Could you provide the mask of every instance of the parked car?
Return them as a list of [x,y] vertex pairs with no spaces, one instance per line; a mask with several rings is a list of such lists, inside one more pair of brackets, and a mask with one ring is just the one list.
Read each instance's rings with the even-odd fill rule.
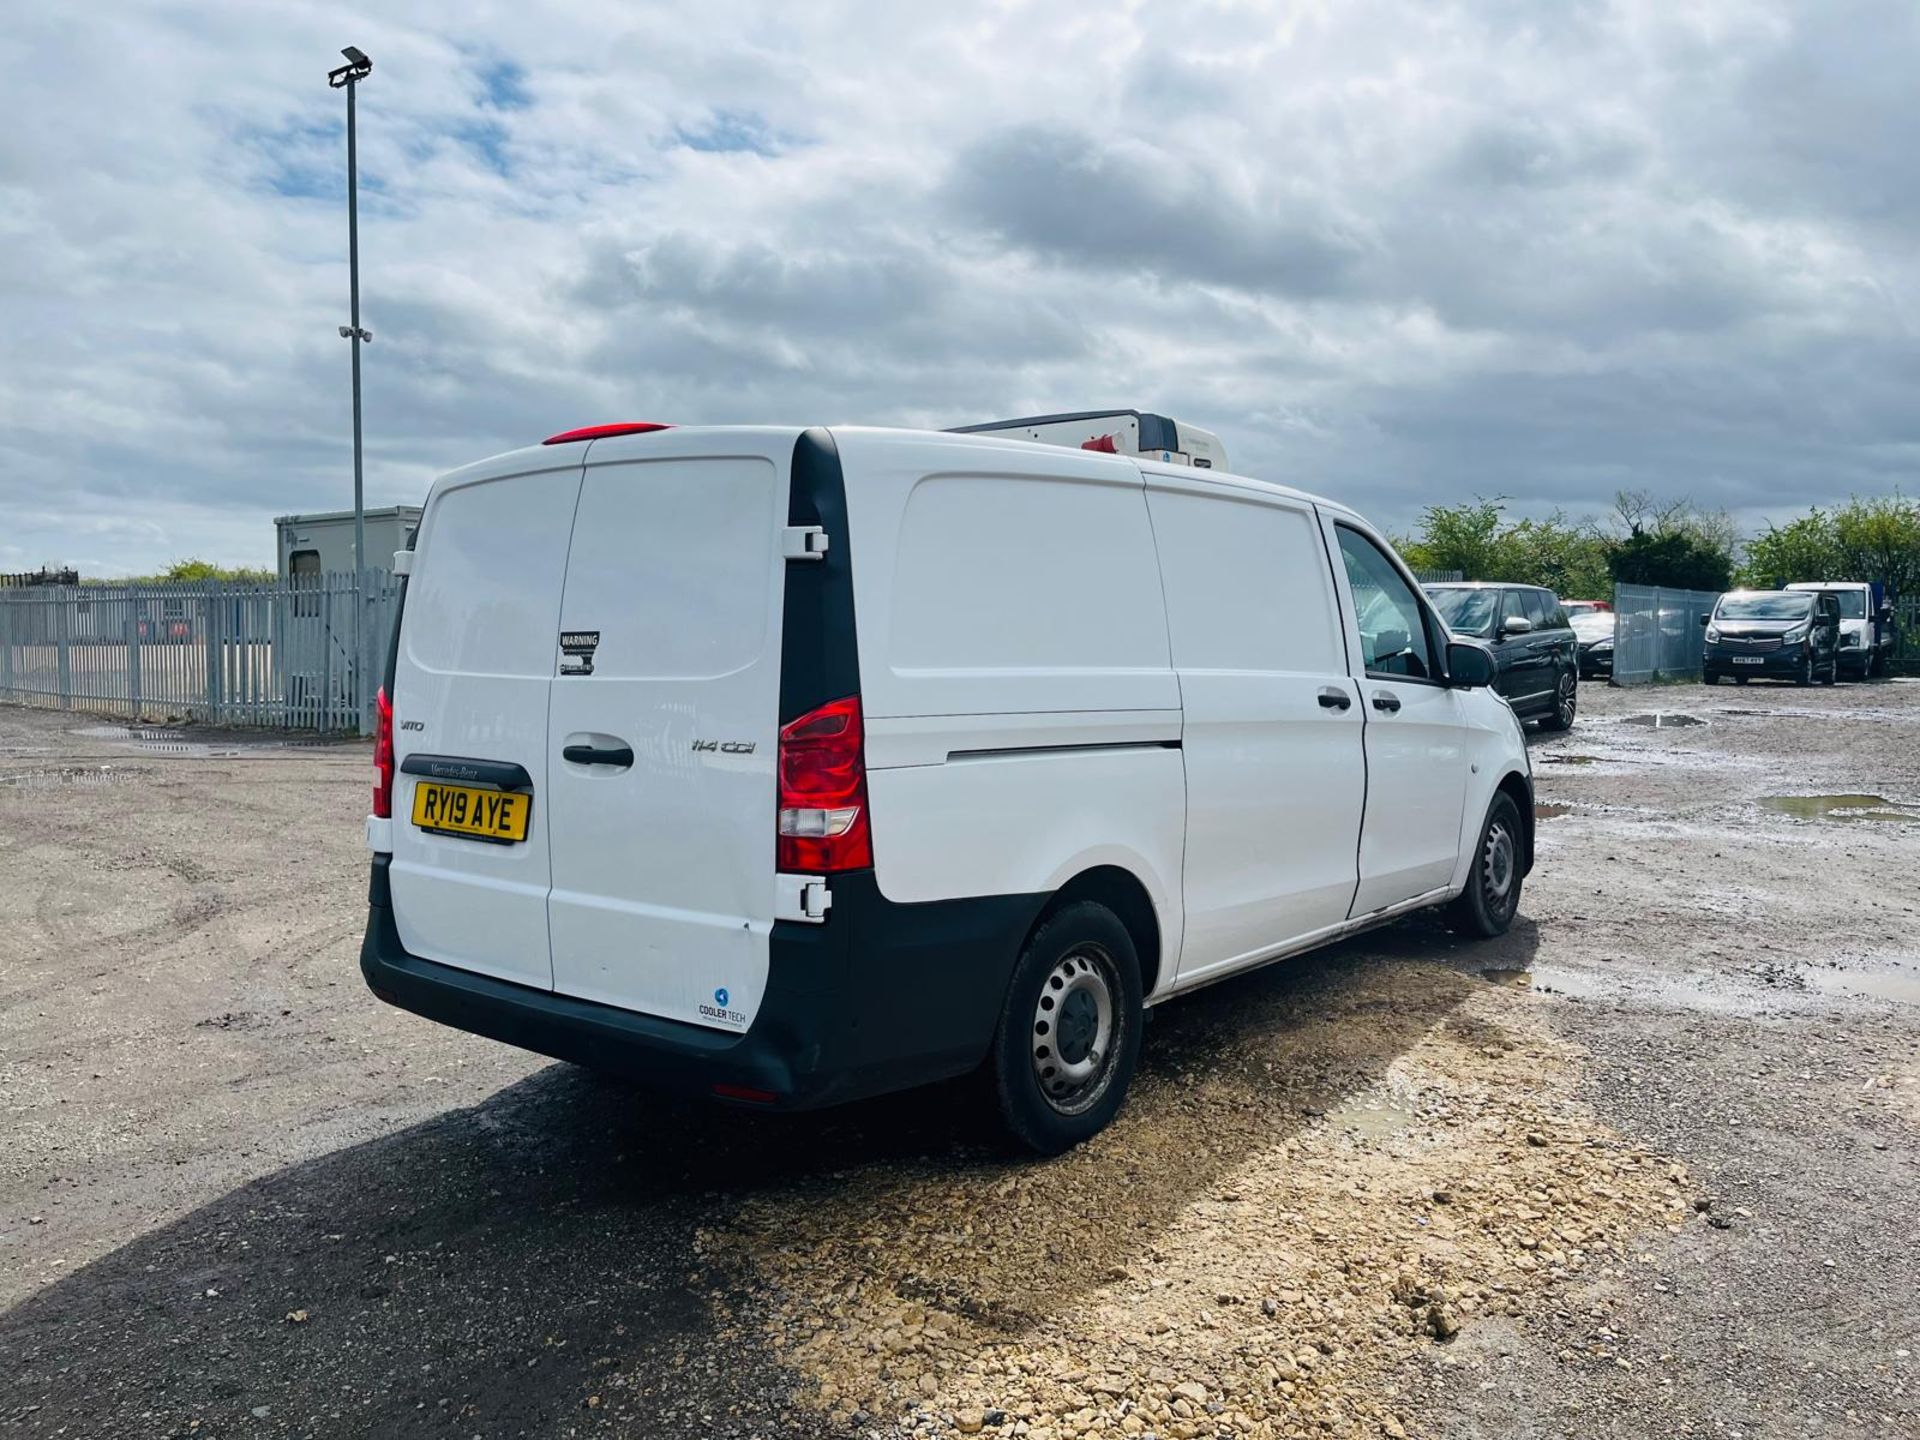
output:
[[1839,606],[1841,631],[1839,656],[1842,673],[1856,679],[1885,676],[1895,645],[1893,610],[1876,595],[1876,587],[1869,582],[1794,582],[1785,587],[1792,591],[1812,591],[1833,594]]
[[1837,598],[1828,592],[1739,590],[1721,596],[1710,615],[1701,617],[1704,628],[1703,677],[1708,685],[1730,676],[1742,685],[1755,678],[1788,679],[1802,686],[1835,683],[1839,662],[1840,611]]
[[1616,616],[1610,609],[1603,611],[1589,609],[1573,613],[1569,607],[1569,624],[1574,633],[1577,647],[1578,673],[1581,680],[1610,680],[1613,674]]
[[1570,620],[1586,614],[1598,613],[1610,615],[1613,611],[1611,602],[1596,600],[1577,600],[1569,599],[1559,602]]
[[1554,593],[1541,587],[1485,582],[1453,582],[1428,585],[1426,589],[1452,633],[1486,641],[1492,648],[1499,669],[1495,685],[1523,719],[1537,720],[1545,730],[1566,730],[1574,724],[1577,707],[1577,686],[1580,670],[1577,638]]
[[364,977],[380,998],[456,1027],[652,1084],[758,1107],[813,1107],[984,1069],[1007,1130],[1034,1151],[1058,1152],[1105,1126],[1129,1087],[1147,1009],[1183,992],[1432,906],[1468,934],[1498,935],[1511,924],[1533,853],[1532,777],[1520,724],[1497,695],[1488,648],[1452,639],[1382,534],[1347,508],[1271,484],[1157,460],[968,435],[861,429],[603,427],[481,462],[438,479],[425,506],[378,718]]

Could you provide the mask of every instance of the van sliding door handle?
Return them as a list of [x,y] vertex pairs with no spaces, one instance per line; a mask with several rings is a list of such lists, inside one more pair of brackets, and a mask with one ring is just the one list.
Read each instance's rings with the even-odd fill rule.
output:
[[635,759],[633,750],[627,746],[601,748],[590,745],[577,744],[564,746],[562,753],[563,759],[572,764],[631,768]]
[[1352,701],[1349,693],[1337,687],[1321,688],[1317,695],[1318,704],[1323,708],[1345,712],[1350,708]]
[[1371,701],[1373,707],[1377,710],[1387,714],[1397,713],[1402,707],[1402,703],[1398,697],[1389,692],[1379,691],[1373,694]]

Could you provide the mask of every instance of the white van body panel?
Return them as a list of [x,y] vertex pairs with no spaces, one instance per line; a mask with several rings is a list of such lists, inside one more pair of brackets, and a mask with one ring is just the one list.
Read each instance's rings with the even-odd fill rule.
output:
[[[773,829],[785,557],[781,550],[794,431],[686,430],[593,443],[588,451],[573,532],[558,632],[599,637],[586,674],[570,674],[564,661],[552,690],[549,747],[553,755],[545,797],[554,874],[549,910],[555,991],[717,1029],[748,1028],[765,990],[776,884]],[[633,752],[630,767],[568,761],[567,748]]]
[[[484,758],[523,765],[541,796],[547,782],[547,713],[570,520],[580,486],[582,451],[533,447],[454,471],[433,485],[415,547],[420,570],[410,579],[396,673],[394,731],[396,765],[417,752]],[[553,985],[546,910],[551,878],[547,816],[537,802],[524,844],[494,845],[424,832],[410,823],[416,777],[398,772],[393,793],[391,882],[400,937],[411,954],[545,990]]]
[[1182,984],[1234,969],[1346,920],[1355,895],[1365,783],[1364,728],[1318,518],[1311,503],[1272,487],[1237,485],[1169,467],[1145,467],[1184,715],[1182,750],[1187,780],[1187,839],[1183,866],[1184,940],[1178,968]]
[[[1140,881],[1154,907],[1165,960],[1179,955],[1183,920],[1179,888],[1186,801],[1181,754],[1165,745],[998,752],[931,765],[868,770],[868,784],[873,813],[876,877],[886,898],[906,904],[967,896],[1053,893],[1077,876],[1105,866],[1119,867]],[[1173,988],[1175,966],[1163,962],[1159,991]]]
[[867,717],[952,716],[956,737],[994,735],[998,717],[1047,713],[1082,715],[1082,743],[1101,743],[1107,718],[1148,710],[1179,711],[1179,692],[1170,665],[1156,554],[1139,469],[1125,458],[987,439],[881,430],[835,429],[847,492],[863,703]]

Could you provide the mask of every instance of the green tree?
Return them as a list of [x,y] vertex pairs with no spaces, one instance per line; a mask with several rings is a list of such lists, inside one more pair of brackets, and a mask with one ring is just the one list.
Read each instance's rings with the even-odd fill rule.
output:
[[1422,513],[1419,535],[1398,548],[1411,567],[1429,571],[1458,571],[1467,579],[1494,578],[1504,499],[1498,498],[1450,506],[1430,506]]
[[1704,591],[1722,591],[1730,586],[1732,575],[1731,557],[1710,541],[1680,528],[1659,534],[1649,530],[1637,531],[1613,546],[1609,558],[1611,576],[1616,583],[1659,586]]
[[159,574],[133,578],[132,583],[192,583],[208,581],[240,581],[254,583],[271,582],[277,577],[274,571],[250,567],[235,567],[223,566],[197,558],[188,558],[174,562]]
[[1743,565],[1739,573],[1740,583],[1755,588],[1775,588],[1798,580],[1847,578],[1833,518],[1814,506],[1807,514],[1782,526],[1770,524],[1765,532],[1748,542]]
[[1805,578],[1846,579],[1878,581],[1886,588],[1888,600],[1920,592],[1920,503],[1897,494],[1866,500],[1856,497],[1832,516],[1837,565],[1843,573]]

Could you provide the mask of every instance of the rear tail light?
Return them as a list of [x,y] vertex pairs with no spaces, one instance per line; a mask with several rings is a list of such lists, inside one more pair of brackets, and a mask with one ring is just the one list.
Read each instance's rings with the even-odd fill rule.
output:
[[377,818],[390,818],[394,775],[393,715],[392,704],[383,686],[376,694],[375,713],[373,815]]
[[860,701],[857,696],[830,702],[790,722],[779,731],[777,865],[781,871],[813,874],[868,868],[873,864],[864,764],[864,733]]

